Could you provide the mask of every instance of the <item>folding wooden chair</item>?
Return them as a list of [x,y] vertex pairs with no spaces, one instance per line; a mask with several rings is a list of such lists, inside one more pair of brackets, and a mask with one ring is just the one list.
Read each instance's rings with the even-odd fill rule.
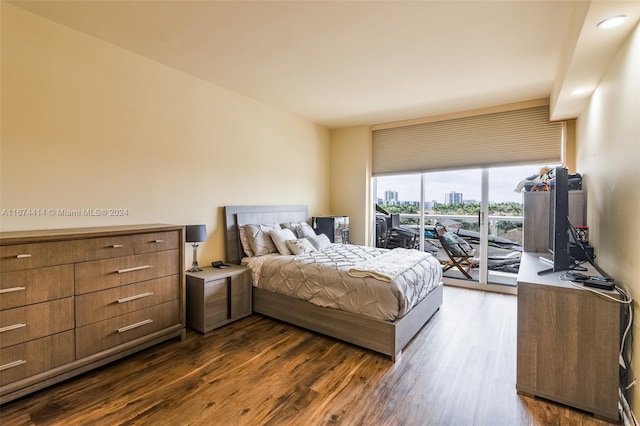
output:
[[473,262],[473,257],[477,251],[471,245],[457,234],[446,230],[443,225],[436,225],[435,230],[436,234],[442,247],[448,256],[450,260],[441,261],[443,268],[443,272],[455,267],[466,277],[471,279],[469,271],[477,266]]

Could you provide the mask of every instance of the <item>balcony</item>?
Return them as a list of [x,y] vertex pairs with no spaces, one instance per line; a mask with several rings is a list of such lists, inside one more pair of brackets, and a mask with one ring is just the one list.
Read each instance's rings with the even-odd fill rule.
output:
[[[515,286],[522,249],[522,234],[523,216],[492,215],[488,217],[489,231],[487,254],[488,282],[492,284]],[[435,233],[435,224],[442,224],[450,231],[455,232],[477,250],[473,263],[479,266],[481,253],[480,246],[479,219],[477,215],[459,215],[425,214],[425,229],[420,233],[420,214],[399,213],[399,228],[414,233],[419,236],[424,235],[424,250],[433,254],[442,262],[449,259],[442,247]],[[445,272],[445,278],[468,280],[461,272],[454,268]],[[471,281],[479,282],[479,267],[470,270]]]

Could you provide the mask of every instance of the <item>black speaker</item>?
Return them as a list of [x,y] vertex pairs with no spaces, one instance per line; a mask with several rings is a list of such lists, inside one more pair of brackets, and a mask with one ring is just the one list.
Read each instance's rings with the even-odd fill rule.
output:
[[581,262],[586,261],[592,261],[595,257],[594,250],[592,246],[588,245],[582,245],[582,247],[570,241],[569,246],[569,253],[570,257],[577,261]]

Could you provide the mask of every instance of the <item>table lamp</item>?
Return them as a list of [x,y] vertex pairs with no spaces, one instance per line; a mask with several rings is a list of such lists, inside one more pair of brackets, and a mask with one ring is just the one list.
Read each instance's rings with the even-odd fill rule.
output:
[[193,258],[192,267],[186,272],[194,272],[203,271],[198,267],[197,256],[197,249],[198,245],[197,243],[206,241],[207,237],[205,225],[186,225],[186,243],[192,243],[193,249]]

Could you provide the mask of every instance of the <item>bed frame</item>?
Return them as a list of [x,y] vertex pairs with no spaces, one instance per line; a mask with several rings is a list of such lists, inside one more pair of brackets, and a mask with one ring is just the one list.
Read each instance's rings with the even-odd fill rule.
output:
[[[253,287],[253,311],[301,327],[387,355],[395,362],[404,347],[439,309],[443,300],[443,286],[439,285],[424,299],[402,318],[392,322],[374,319],[348,312],[318,306],[305,301]],[[244,255],[239,236],[238,227],[245,224],[276,223],[308,221],[308,208],[304,206],[225,206],[226,245],[226,262],[239,264]]]

